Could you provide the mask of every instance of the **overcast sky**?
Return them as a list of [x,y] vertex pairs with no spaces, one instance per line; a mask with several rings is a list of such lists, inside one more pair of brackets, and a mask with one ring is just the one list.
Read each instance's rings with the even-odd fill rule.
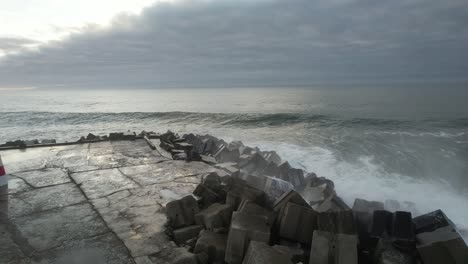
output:
[[177,0],[170,1],[134,0],[82,0],[78,1],[52,0],[0,0],[0,88],[9,87],[164,87],[302,85],[322,83],[419,83],[462,82],[468,80],[468,0],[392,0],[387,1],[365,0]]

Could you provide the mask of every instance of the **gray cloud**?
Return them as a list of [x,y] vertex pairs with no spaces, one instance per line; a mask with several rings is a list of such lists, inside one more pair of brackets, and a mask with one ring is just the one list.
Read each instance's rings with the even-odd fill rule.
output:
[[7,57],[0,61],[0,85],[69,86],[123,87],[136,86],[152,87],[169,86],[183,86],[292,85],[318,83],[436,81],[466,80],[468,69],[468,3],[463,0],[440,1],[434,0],[400,0],[394,1],[348,0],[233,1],[225,0],[209,1],[192,1],[173,3],[160,3],[146,9],[138,16],[122,15],[115,17],[111,27],[104,29],[89,27],[61,42],[54,42],[42,47],[37,52],[25,52]]

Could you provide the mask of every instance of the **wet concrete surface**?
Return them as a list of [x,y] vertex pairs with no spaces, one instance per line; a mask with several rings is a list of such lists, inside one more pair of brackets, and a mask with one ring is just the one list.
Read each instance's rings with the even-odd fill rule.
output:
[[211,166],[200,162],[172,161],[161,149],[152,150],[144,140],[136,140],[80,144],[76,145],[0,151],[9,179],[9,216],[0,218],[0,263],[55,263],[59,264],[72,263],[135,263],[139,264],[170,263],[175,244],[169,240],[164,231],[166,220],[163,206],[171,200],[192,192],[201,179],[201,174],[218,170]]

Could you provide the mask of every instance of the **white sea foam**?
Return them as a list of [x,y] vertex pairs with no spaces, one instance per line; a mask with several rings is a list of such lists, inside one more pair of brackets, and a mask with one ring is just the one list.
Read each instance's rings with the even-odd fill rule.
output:
[[324,176],[334,181],[337,192],[351,207],[356,197],[371,200],[384,201],[390,198],[401,202],[408,201],[416,203],[416,216],[425,213],[441,208],[452,220],[461,231],[466,242],[468,238],[467,234],[468,224],[468,210],[466,210],[468,202],[468,195],[458,192],[446,182],[423,179],[394,173],[389,173],[376,163],[372,156],[362,156],[352,163],[340,160],[328,149],[317,147],[303,147],[291,144],[273,144],[266,142],[260,144],[261,149],[269,149],[276,150],[284,160],[288,160],[295,167],[305,167],[306,171],[314,172],[319,176]]

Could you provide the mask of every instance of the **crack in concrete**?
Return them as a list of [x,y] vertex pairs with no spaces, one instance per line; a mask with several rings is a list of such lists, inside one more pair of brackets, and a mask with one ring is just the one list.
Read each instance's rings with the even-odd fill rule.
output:
[[119,168],[116,169],[124,176],[128,179],[133,182],[140,187],[142,187],[142,185],[138,182],[135,180],[130,176],[126,174]]

